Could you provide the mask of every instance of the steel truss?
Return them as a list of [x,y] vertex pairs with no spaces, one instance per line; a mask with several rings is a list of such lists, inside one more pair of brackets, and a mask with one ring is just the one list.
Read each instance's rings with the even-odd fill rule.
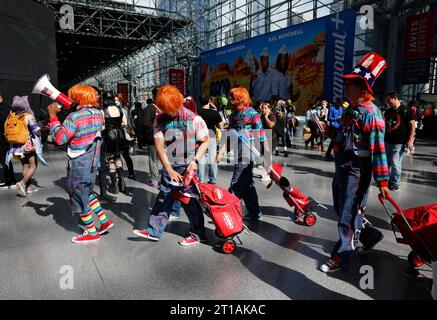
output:
[[[386,27],[392,16],[403,16],[419,13],[425,9],[431,0],[396,1],[392,0],[230,0],[178,1],[172,0],[178,3],[185,3],[187,12],[190,12],[191,23],[182,30],[178,31],[161,43],[157,43],[143,49],[120,62],[118,67],[113,66],[100,70],[95,76],[100,79],[105,80],[107,84],[113,86],[120,81],[126,81],[122,74],[135,74],[140,91],[139,98],[143,101],[143,93],[148,91],[154,86],[167,82],[167,69],[175,67],[183,67],[178,63],[177,58],[185,54],[197,55],[204,50],[208,50],[294,24],[311,20],[348,8],[359,8],[363,5],[372,5],[375,10],[375,23],[379,23],[379,29],[371,30],[357,30],[355,51],[356,59],[369,50],[382,50],[378,45],[384,36],[379,34],[389,31],[380,29]],[[412,91],[410,85],[407,91],[422,92],[426,89],[435,92],[436,81],[433,77],[431,86],[423,86],[417,85]],[[96,79],[87,79],[92,82]]]
[[202,7],[199,1],[192,0],[190,1],[177,1],[179,6],[178,13],[185,12],[190,18],[186,26],[182,29],[172,32],[168,36],[145,47],[107,67],[102,68],[84,82],[107,89],[115,89],[118,82],[129,82],[136,87],[139,100],[144,101],[150,93],[153,87],[159,85],[168,81],[168,69],[172,67],[180,68],[184,68],[179,58],[189,55],[198,55],[204,49],[199,46],[199,36],[202,30],[206,30],[202,16],[206,6]]
[[160,41],[160,36],[165,30],[167,34],[183,27],[188,23],[187,19],[178,12],[172,12],[167,10],[149,6],[140,5],[141,0],[135,0],[125,3],[103,0],[80,0],[76,1],[66,0],[44,0],[39,2],[53,10],[55,15],[60,18],[59,9],[64,5],[70,5],[74,10],[74,16],[75,26],[74,30],[58,28],[56,32],[65,33],[70,33],[103,38],[108,38],[128,40],[135,40]]

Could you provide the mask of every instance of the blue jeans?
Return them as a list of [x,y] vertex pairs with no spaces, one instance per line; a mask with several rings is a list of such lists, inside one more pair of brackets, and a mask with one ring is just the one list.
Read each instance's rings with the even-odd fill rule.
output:
[[218,169],[218,165],[216,164],[215,160],[217,153],[217,146],[216,142],[215,137],[210,139],[209,145],[207,153],[202,156],[199,162],[198,169],[198,173],[200,182],[206,182],[206,176],[205,171],[207,165],[209,168],[209,183],[215,184],[216,182],[217,173]]
[[[166,170],[162,170],[162,174],[160,187],[160,191],[157,198],[149,219],[149,225],[146,229],[147,232],[154,237],[161,238],[168,221],[169,216],[174,208],[173,192],[177,191],[179,187],[171,186],[169,176]],[[197,200],[193,198],[190,202],[186,205],[177,200],[177,202],[183,206],[189,220],[191,227],[190,232],[199,239],[204,240],[206,239],[204,225],[203,211]],[[183,165],[174,165],[173,169],[182,175],[187,166]]]
[[93,191],[96,175],[99,169],[100,161],[100,152],[101,140],[96,140],[85,154],[73,159],[70,159],[68,163],[68,168],[66,184],[67,190],[70,197],[70,204],[73,214],[78,214],[85,217],[90,211],[89,203],[89,199]]
[[253,166],[244,164],[234,164],[234,170],[229,191],[238,197],[238,198],[243,199],[250,216],[256,218],[260,217],[261,213],[259,205],[258,198],[253,177],[252,170]]
[[385,143],[387,159],[389,168],[390,175],[389,184],[390,186],[399,187],[401,182],[401,177],[402,163],[405,158],[407,154],[407,149],[406,145],[402,144],[393,144]]
[[174,200],[173,205],[172,203],[171,215],[175,216],[176,217],[180,217],[180,214],[181,202],[177,200]]
[[370,157],[361,158],[357,156],[353,156],[350,160],[340,154],[335,159],[335,173],[332,185],[334,208],[339,217],[338,226],[338,230],[340,238],[336,244],[330,257],[339,256],[343,267],[347,267],[350,256],[358,240],[362,242],[365,246],[369,244],[371,240],[379,240],[382,235],[379,230],[375,229],[368,220],[364,217],[368,194],[372,176],[372,165]]

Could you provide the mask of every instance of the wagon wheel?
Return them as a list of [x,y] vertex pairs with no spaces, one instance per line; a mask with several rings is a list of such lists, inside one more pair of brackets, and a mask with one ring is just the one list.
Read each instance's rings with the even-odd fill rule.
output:
[[228,239],[224,241],[221,246],[222,250],[222,252],[226,254],[230,254],[234,252],[235,251],[237,247],[236,242],[232,239]]
[[408,255],[408,261],[411,266],[414,267],[414,268],[423,266],[426,263],[413,251],[411,251]]
[[309,214],[305,215],[304,222],[306,226],[312,226],[317,222],[317,218],[315,214],[311,213],[307,213]]
[[295,206],[294,211],[295,216],[300,218],[301,217],[305,214],[304,213],[296,207]]

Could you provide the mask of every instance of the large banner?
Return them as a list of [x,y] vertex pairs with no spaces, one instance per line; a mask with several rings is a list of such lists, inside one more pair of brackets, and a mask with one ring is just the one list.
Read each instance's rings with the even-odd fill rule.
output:
[[406,21],[406,25],[404,45],[404,56],[402,72],[402,84],[417,84],[429,82],[430,62],[433,52],[433,48],[436,25],[436,15],[437,11],[435,10],[429,12],[408,17]]
[[408,17],[406,21],[405,41],[404,52],[404,59],[408,60],[427,57],[431,57],[432,53],[434,39],[436,15],[436,11],[434,11]]
[[320,97],[332,101],[343,96],[343,74],[352,70],[356,17],[356,13],[353,9],[342,12],[238,42],[224,47],[201,53],[201,86],[203,94],[214,96],[228,93],[231,88],[237,86],[242,86],[248,89],[255,103],[263,101],[269,101],[276,98],[291,99],[296,106],[298,114],[304,114],[309,104],[314,104]]

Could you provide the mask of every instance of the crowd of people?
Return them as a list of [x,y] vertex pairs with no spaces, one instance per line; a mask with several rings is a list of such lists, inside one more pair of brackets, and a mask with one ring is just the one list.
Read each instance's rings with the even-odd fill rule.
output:
[[[327,160],[335,160],[335,173],[332,185],[334,207],[339,217],[338,228],[339,238],[328,261],[319,268],[325,273],[347,268],[358,241],[362,243],[358,250],[362,253],[369,252],[382,238],[382,234],[364,215],[372,178],[385,198],[400,188],[402,162],[408,152],[414,151],[416,120],[414,109],[403,105],[398,94],[391,92],[385,96],[386,109],[374,105],[373,83],[385,69],[385,60],[374,53],[371,57],[367,56],[355,67],[354,72],[344,75],[345,87],[345,99],[337,99],[331,106],[325,99],[309,107],[304,123],[299,123],[292,100],[277,99],[252,105],[248,90],[242,87],[232,88],[227,96],[201,96],[199,109],[192,97],[184,97],[177,88],[167,85],[154,89],[146,107],[137,101],[132,109],[111,91],[99,91],[85,84],[71,87],[67,94],[77,104],[64,119],[60,119],[60,109],[55,102],[48,106],[49,121],[43,128],[37,124],[27,97],[14,96],[11,108],[5,105],[0,93],[0,156],[5,178],[2,187],[15,188],[21,197],[27,197],[38,189],[31,183],[39,162],[46,164],[43,156],[41,137],[45,127],[56,144],[65,145],[68,166],[66,185],[73,214],[79,217],[86,231],[71,240],[76,243],[97,242],[114,224],[103,211],[100,201],[115,202],[117,193],[129,194],[123,167],[123,158],[127,166],[129,179],[136,179],[129,148],[135,144],[148,150],[150,186],[160,190],[145,228],[132,231],[138,236],[154,241],[160,241],[169,220],[180,215],[180,207],[184,208],[190,222],[188,235],[179,241],[179,245],[190,246],[207,241],[202,209],[196,200],[181,201],[172,196],[177,183],[183,183],[184,172],[194,172],[202,182],[217,184],[218,165],[225,154],[234,153],[233,174],[228,186],[230,191],[244,202],[248,212],[245,218],[255,220],[263,218],[255,185],[253,171],[256,165],[262,165],[268,174],[272,159],[267,155],[260,164],[250,154],[247,158],[239,148],[229,151],[229,146],[221,137],[231,130],[238,131],[250,145],[256,140],[260,142],[262,154],[287,157],[295,135],[300,125],[304,126],[305,146],[325,152],[325,140],[331,140],[325,154]],[[12,158],[21,161],[23,177],[21,181],[15,180]],[[93,190],[98,173],[100,192],[99,197]],[[100,229],[95,228],[93,213],[100,219]],[[266,134],[267,130],[272,133],[270,144]],[[373,75],[370,81],[365,75],[369,73]],[[107,185],[107,174],[111,181]]]

